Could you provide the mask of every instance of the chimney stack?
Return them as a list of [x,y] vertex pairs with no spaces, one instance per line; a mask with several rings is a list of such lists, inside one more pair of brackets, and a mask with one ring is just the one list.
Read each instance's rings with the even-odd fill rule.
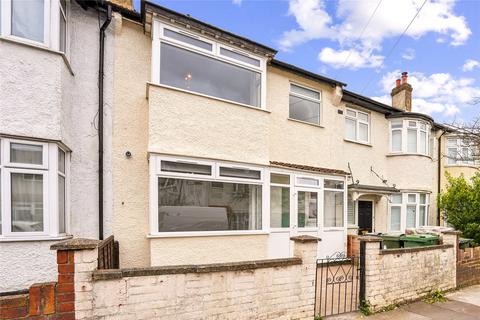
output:
[[402,72],[401,79],[396,79],[396,86],[392,89],[391,93],[392,101],[392,107],[398,108],[407,112],[411,112],[412,108],[412,93],[413,89],[411,85],[407,82],[408,76],[408,72]]

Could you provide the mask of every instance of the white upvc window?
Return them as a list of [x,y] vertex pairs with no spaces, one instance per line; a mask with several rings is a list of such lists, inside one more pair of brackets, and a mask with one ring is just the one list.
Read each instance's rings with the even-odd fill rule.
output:
[[290,83],[289,104],[289,118],[291,119],[309,123],[319,125],[321,124],[321,100],[322,96],[320,91],[316,90],[294,83]]
[[355,201],[350,197],[348,197],[347,202],[347,220],[348,226],[357,226],[357,201]]
[[237,48],[226,45],[188,31],[154,20],[153,25],[152,62],[152,82],[165,86],[200,95],[219,99],[243,105],[264,109],[266,108],[266,57],[255,55]]
[[323,228],[344,228],[345,206],[346,199],[345,188],[345,182],[340,180],[326,179],[324,181],[324,197],[323,201],[324,205],[324,209],[323,216],[324,214]]
[[0,138],[0,240],[27,240],[61,236],[67,232],[68,188],[69,153],[61,149],[57,144],[26,140]]
[[459,137],[448,137],[447,140],[446,150],[447,152],[446,156],[448,165],[468,165],[472,166],[476,164],[475,157],[476,154],[475,144]]
[[292,180],[290,174],[287,174],[278,172],[270,172],[270,228],[274,229],[279,228],[289,228],[290,224],[291,214],[290,216],[291,208],[291,186]]
[[215,161],[189,159],[165,156],[152,156],[151,167],[151,226],[150,230],[152,235],[172,235],[212,233],[242,233],[256,231],[260,231],[264,229],[265,210],[268,203],[262,199],[268,194],[267,186],[264,182],[264,169],[260,167],[234,164]]
[[68,9],[69,3],[65,0],[0,0],[0,35],[12,39],[31,44],[43,46],[48,48],[66,53],[67,49],[67,29]]
[[345,138],[348,140],[364,143],[370,143],[370,114],[349,108],[346,108],[345,123]]
[[429,201],[429,194],[423,193],[415,193],[407,192],[409,193],[394,194],[390,196],[388,205],[389,209],[389,232],[399,232],[403,233],[406,228],[416,228],[428,225]]
[[390,152],[393,154],[411,154],[430,155],[431,151],[429,146],[431,142],[430,135],[431,126],[427,123],[419,120],[405,119],[392,119],[390,122]]

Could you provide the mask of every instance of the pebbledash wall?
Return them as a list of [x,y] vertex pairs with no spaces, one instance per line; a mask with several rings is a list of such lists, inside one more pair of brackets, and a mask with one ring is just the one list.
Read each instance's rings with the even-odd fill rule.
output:
[[[84,10],[73,0],[69,4],[68,37],[68,50],[67,55],[48,49],[5,38],[0,36],[0,135],[4,135],[42,139],[61,142],[72,150],[70,168],[69,202],[70,212],[67,212],[67,236],[95,238],[98,236],[98,134],[97,126],[98,96],[98,16],[95,10]],[[0,239],[0,292],[25,289],[35,282],[56,281],[55,254],[49,249],[52,243],[58,242],[59,238],[28,239],[21,241],[13,239]],[[105,167],[110,169],[111,122],[112,88],[113,40],[113,23],[107,31],[105,57]],[[105,188],[105,235],[111,234],[111,215],[112,201],[111,188]],[[111,179],[110,170],[106,170],[105,177],[106,185]]]
[[457,232],[442,233],[443,244],[435,246],[381,250],[381,237],[360,237],[360,241],[364,242],[365,248],[365,299],[370,305],[373,311],[378,311],[387,306],[404,303],[416,300],[427,295],[433,290],[448,290],[456,287],[457,272],[456,267],[458,236]]

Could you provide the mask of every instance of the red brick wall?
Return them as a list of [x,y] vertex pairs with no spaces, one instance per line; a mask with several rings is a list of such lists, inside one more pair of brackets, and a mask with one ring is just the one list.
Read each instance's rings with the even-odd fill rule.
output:
[[457,269],[457,287],[472,285],[476,284],[480,284],[480,247],[471,248],[461,249],[458,250]]
[[354,257],[359,257],[360,253],[360,242],[357,235],[348,235],[347,238],[347,256],[349,257],[356,256]]
[[58,278],[58,282],[35,284],[30,287],[28,293],[24,294],[0,297],[0,319],[3,320],[21,319],[46,320],[60,319],[65,320],[75,319],[74,304],[74,251],[57,251]]

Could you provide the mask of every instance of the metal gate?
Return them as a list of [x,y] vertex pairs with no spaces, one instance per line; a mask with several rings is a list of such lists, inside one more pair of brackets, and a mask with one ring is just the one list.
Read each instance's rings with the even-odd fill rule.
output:
[[315,315],[327,316],[351,312],[358,310],[360,305],[361,269],[359,257],[347,257],[345,253],[337,253],[324,259],[317,259],[316,283],[315,302]]

